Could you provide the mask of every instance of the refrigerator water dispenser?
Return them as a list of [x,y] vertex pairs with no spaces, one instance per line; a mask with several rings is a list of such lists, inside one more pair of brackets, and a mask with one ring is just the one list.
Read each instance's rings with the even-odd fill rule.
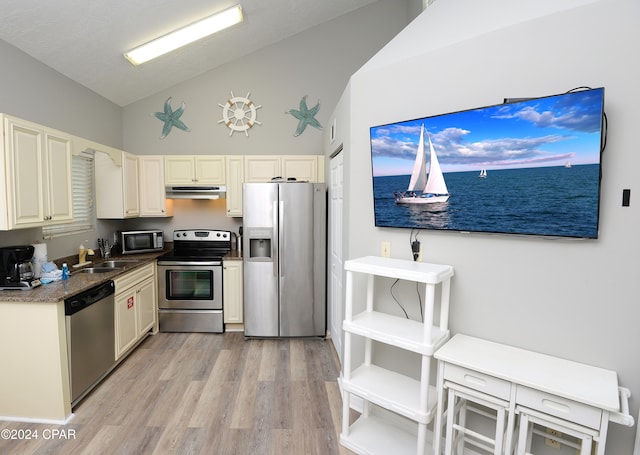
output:
[[274,262],[272,245],[273,228],[258,227],[258,228],[245,229],[245,255],[247,260],[253,262]]
[[249,259],[271,259],[271,238],[251,238],[250,241],[249,255]]

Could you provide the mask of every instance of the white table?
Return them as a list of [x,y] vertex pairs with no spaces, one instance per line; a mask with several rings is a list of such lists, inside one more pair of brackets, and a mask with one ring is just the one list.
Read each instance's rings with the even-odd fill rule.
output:
[[438,361],[438,403],[434,433],[434,453],[439,455],[442,432],[442,422],[444,406],[444,382],[450,381],[486,394],[504,399],[508,403],[505,453],[511,453],[516,416],[516,406],[537,412],[594,430],[596,434],[594,440],[597,455],[604,455],[609,420],[631,426],[634,421],[628,411],[628,390],[619,388],[616,372],[501,344],[461,334],[457,334],[433,355]]

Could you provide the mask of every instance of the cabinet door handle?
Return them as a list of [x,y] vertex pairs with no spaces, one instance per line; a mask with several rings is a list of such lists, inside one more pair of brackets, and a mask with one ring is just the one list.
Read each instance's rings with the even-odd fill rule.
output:
[[474,385],[478,387],[486,387],[486,380],[480,377],[468,374],[465,374],[464,377],[465,381],[470,384]]
[[557,401],[552,400],[548,399],[542,399],[542,402],[541,402],[543,406],[548,408],[557,412],[565,413],[565,414],[570,412],[571,410],[570,406],[566,404],[557,402]]

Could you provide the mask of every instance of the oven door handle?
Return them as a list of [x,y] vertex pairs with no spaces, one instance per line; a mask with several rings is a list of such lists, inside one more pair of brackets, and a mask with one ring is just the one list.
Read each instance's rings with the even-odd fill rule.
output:
[[221,266],[223,262],[219,261],[158,261],[157,264],[159,266],[214,266]]

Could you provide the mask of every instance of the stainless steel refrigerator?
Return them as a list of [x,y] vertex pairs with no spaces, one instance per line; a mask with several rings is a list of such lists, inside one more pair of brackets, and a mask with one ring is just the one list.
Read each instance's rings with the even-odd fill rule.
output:
[[326,188],[324,184],[300,182],[272,182],[268,183],[244,183],[243,191],[244,326],[246,337],[290,337],[325,336],[326,330]]

